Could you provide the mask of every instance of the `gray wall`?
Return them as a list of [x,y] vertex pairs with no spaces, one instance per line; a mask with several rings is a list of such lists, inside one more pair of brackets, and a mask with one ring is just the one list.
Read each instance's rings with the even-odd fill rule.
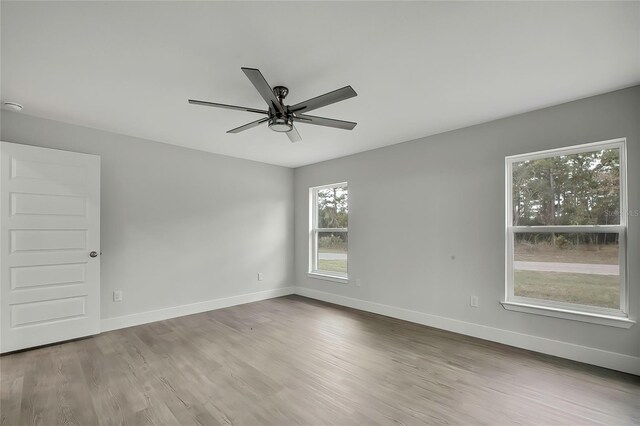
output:
[[[293,285],[293,170],[281,167],[207,153],[14,113],[2,111],[0,138],[5,141],[101,155],[102,161],[101,214],[102,264],[101,279],[102,319]],[[115,288],[123,290],[124,302],[112,302],[112,292]],[[264,272],[264,281],[257,282],[257,272]]]
[[[505,218],[504,157],[510,155],[622,137],[628,138],[629,209],[640,209],[640,86],[421,139],[296,169],[295,175],[296,231],[296,282],[298,286],[430,314],[633,356],[640,356],[640,324],[627,330],[504,310],[499,303],[504,293],[504,224]],[[343,284],[309,278],[307,274],[308,256],[308,187],[343,181],[348,181],[350,194],[349,243],[349,284]],[[629,217],[628,235],[629,275],[632,315],[637,320],[640,313],[640,217]],[[480,308],[469,307],[469,295],[479,295]],[[362,287],[355,286],[355,278],[362,279]]]

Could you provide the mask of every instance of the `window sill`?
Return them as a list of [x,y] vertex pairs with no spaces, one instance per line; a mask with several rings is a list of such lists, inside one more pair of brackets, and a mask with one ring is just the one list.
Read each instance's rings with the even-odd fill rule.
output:
[[501,301],[502,306],[508,310],[534,314],[591,323],[627,329],[634,325],[635,321],[626,318],[599,314],[576,311],[565,309],[541,306],[524,303],[516,302]]
[[331,275],[319,273],[317,272],[308,272],[308,277],[311,278],[329,281],[331,281],[343,284],[348,284],[348,278]]

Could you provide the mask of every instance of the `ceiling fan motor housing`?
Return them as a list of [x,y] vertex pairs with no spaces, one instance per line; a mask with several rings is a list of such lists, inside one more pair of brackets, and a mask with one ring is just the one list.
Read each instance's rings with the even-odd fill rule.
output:
[[[284,114],[278,111],[270,110],[270,118],[268,125],[271,130],[278,132],[288,132],[292,130],[293,126],[293,119],[292,114],[290,114],[287,107],[283,105],[285,110]],[[275,86],[273,89],[273,93],[281,104],[288,94],[289,91],[287,87],[281,86]]]

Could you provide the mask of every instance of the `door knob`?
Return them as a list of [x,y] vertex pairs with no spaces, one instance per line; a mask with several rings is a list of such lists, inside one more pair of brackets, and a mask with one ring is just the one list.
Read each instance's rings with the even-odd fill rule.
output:
[[95,251],[90,252],[90,257],[94,258],[98,256],[98,253]]

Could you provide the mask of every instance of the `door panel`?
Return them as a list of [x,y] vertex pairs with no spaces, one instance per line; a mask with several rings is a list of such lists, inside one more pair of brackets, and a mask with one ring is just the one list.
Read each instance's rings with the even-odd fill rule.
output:
[[26,251],[59,250],[81,250],[86,249],[87,230],[10,230],[11,246],[11,252]]
[[54,195],[11,193],[11,212],[12,216],[19,215],[50,215],[73,216],[79,216],[86,217],[87,211],[86,198],[82,197],[77,197]]
[[32,266],[10,267],[10,272],[11,290],[24,289],[41,286],[47,286],[82,283],[86,280],[86,264],[81,263],[78,264],[42,265]]
[[46,160],[42,161],[33,161],[22,158],[17,158],[13,157],[11,163],[11,179],[20,178],[37,179],[51,182],[76,183],[81,182],[87,177],[86,169],[83,165],[63,164],[57,164]]
[[57,299],[34,302],[28,302],[20,304],[15,304],[11,306],[11,327],[13,328],[35,324],[47,324],[64,319],[83,317],[85,314],[85,296]]
[[100,252],[100,238],[100,157],[92,155],[0,142],[0,234],[2,241],[0,249],[0,317],[1,322],[0,353],[99,333],[100,305],[100,257],[92,258],[88,255],[92,251]]

